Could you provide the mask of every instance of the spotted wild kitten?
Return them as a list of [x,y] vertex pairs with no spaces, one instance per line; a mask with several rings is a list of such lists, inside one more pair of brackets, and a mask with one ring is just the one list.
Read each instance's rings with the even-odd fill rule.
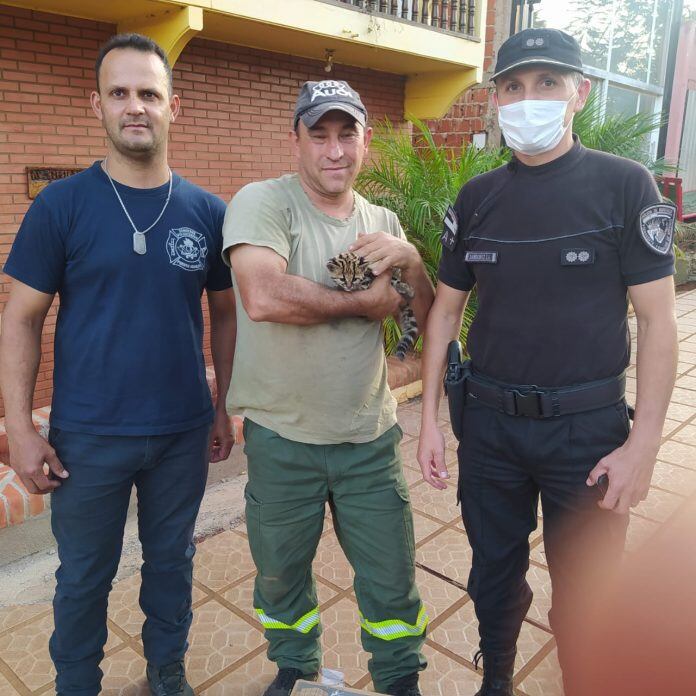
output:
[[[371,284],[375,277],[368,264],[363,258],[352,252],[345,252],[331,258],[326,265],[334,284],[339,288],[349,292],[367,289]],[[395,355],[399,360],[403,360],[407,352],[413,348],[418,335],[418,328],[415,316],[410,306],[407,304],[400,310],[398,322],[401,332],[401,337],[395,351]],[[391,286],[408,302],[414,297],[414,290],[409,284],[401,280],[401,268],[392,268]]]

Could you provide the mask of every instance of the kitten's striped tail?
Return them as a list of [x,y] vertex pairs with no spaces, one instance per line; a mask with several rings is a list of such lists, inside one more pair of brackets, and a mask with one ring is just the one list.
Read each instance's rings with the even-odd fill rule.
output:
[[418,328],[414,313],[411,308],[407,306],[401,310],[399,318],[399,324],[401,329],[402,335],[395,349],[395,356],[402,361],[405,359],[406,353],[413,349],[418,335]]

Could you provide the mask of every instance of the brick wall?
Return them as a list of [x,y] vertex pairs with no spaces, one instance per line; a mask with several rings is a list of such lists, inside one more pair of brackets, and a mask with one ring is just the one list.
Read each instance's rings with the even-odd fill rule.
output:
[[458,149],[462,144],[471,142],[471,137],[475,133],[494,130],[495,115],[490,107],[488,80],[494,61],[494,55],[496,40],[496,22],[501,20],[496,15],[496,10],[500,12],[506,11],[504,0],[489,0],[486,17],[484,82],[464,92],[441,120],[427,121],[427,124],[434,134],[435,142],[439,145]]
[[[105,137],[87,101],[94,86],[93,65],[99,45],[116,30],[112,25],[13,8],[0,4],[0,263],[4,263],[18,227],[30,202],[26,194],[26,165],[88,165],[105,154]],[[180,174],[228,200],[243,184],[256,179],[277,176],[295,168],[286,142],[294,100],[300,84],[307,79],[324,79],[323,63],[194,38],[185,49],[174,68],[175,89],[182,99],[182,113],[171,129],[170,165]],[[404,80],[398,76],[336,65],[332,77],[348,80],[359,92],[372,116],[387,116],[396,123],[402,121]],[[42,361],[36,389],[34,408],[51,402],[52,342],[55,325],[55,305],[47,317],[42,344]],[[5,305],[10,280],[4,275],[0,279],[0,312]]]

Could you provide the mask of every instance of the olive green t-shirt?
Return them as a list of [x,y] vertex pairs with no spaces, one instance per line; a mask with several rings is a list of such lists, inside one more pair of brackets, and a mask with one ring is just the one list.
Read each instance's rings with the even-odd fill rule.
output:
[[[374,440],[396,423],[396,403],[388,388],[381,322],[360,318],[343,318],[312,326],[251,321],[242,305],[237,282],[233,282],[237,303],[237,338],[233,372],[227,403],[228,413],[238,413],[288,439],[311,444],[360,443]],[[346,250],[361,232],[383,231],[398,237],[405,237],[396,215],[387,209],[371,204],[356,192],[353,214],[345,221],[331,217],[315,208],[302,188],[297,175],[287,175],[279,178],[248,184],[234,196],[227,209],[223,230],[223,256],[227,261],[230,248],[241,243],[270,248],[287,261],[287,272],[333,288],[326,266],[327,259]]]

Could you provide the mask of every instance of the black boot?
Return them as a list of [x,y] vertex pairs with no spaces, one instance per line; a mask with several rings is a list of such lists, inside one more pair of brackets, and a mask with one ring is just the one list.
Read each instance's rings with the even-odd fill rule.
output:
[[388,696],[422,696],[418,686],[418,682],[419,676],[417,672],[401,678],[391,684],[386,692]]
[[151,695],[153,696],[193,696],[193,691],[186,680],[184,668],[184,661],[180,660],[160,668],[156,668],[148,663],[146,673]]
[[269,685],[264,693],[264,696],[287,696],[291,693],[296,682],[301,679],[309,681],[314,681],[318,678],[318,673],[304,674],[299,670],[295,668],[280,668],[273,682]]
[[484,675],[481,689],[477,692],[476,696],[513,696],[513,679],[516,650],[505,653],[490,654],[479,651],[474,659],[474,665],[478,670],[478,662],[481,657],[483,658],[483,669]]

